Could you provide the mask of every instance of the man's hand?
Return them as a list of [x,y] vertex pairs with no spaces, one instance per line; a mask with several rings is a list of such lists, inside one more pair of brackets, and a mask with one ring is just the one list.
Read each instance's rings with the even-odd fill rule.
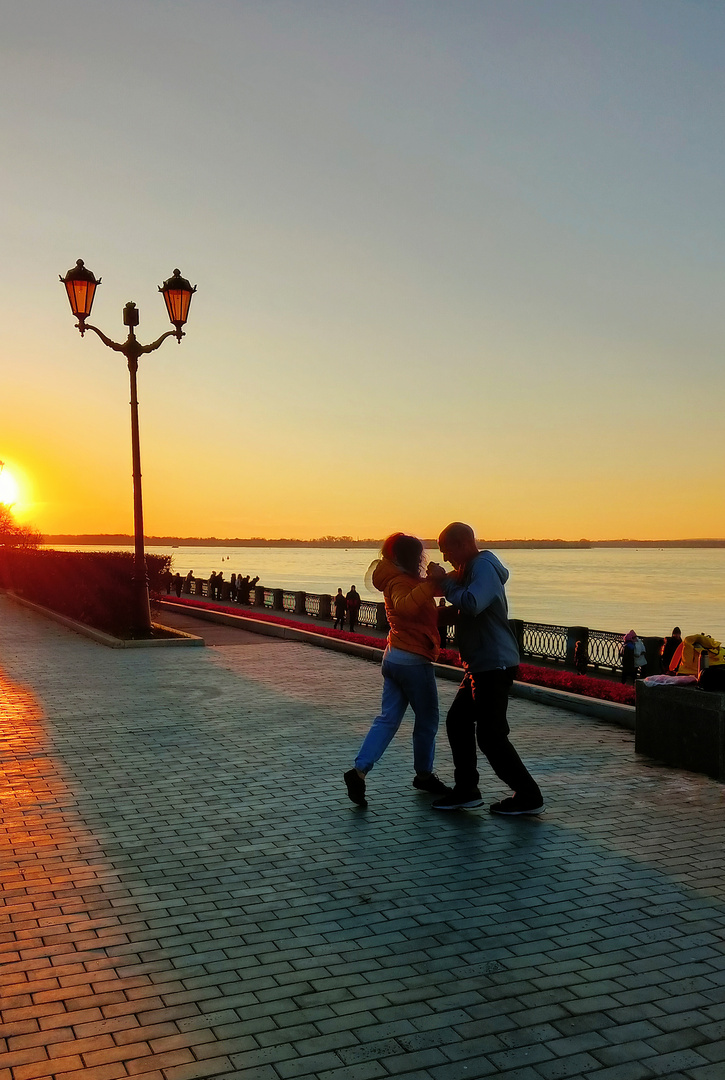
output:
[[426,569],[426,574],[427,578],[433,580],[436,584],[440,584],[447,576],[445,569],[441,565],[434,562],[429,562]]

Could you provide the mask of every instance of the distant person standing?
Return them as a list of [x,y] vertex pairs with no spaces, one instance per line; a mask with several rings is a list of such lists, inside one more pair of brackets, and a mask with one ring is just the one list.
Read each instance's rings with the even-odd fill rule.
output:
[[174,588],[177,598],[181,598],[182,584],[182,579],[180,573],[176,572],[174,576]]
[[587,641],[582,639],[578,639],[575,644],[574,653],[574,665],[577,672],[582,676],[586,674],[589,662],[589,654]]
[[344,623],[347,605],[346,599],[342,592],[341,588],[338,588],[336,596],[334,598],[334,618],[333,629],[337,629],[344,630]]
[[349,627],[350,633],[354,631],[358,623],[361,600],[360,596],[353,584],[345,598],[349,623]]
[[621,683],[625,684],[630,676],[633,682],[642,675],[643,668],[647,666],[646,650],[644,644],[635,631],[632,630],[626,634],[621,648],[622,668]]
[[465,670],[465,675],[447,715],[446,727],[454,764],[455,789],[433,804],[436,810],[454,810],[482,806],[477,765],[477,744],[497,776],[515,793],[490,806],[490,812],[503,815],[538,815],[546,809],[541,792],[510,741],[507,708],[510,688],[518,673],[519,655],[517,642],[509,624],[505,585],[510,573],[491,551],[479,551],[472,527],[455,521],[445,528],[439,538],[439,546],[444,560],[455,568],[451,574],[438,564],[429,562],[427,573],[439,592],[457,609],[456,639]]
[[665,639],[661,652],[661,665],[662,673],[666,674],[669,673],[673,658],[678,649],[682,643],[682,637],[680,628],[676,625],[672,631],[671,635]]
[[439,601],[438,606],[439,610],[438,615],[438,627],[439,631],[441,648],[447,647],[448,641],[448,625],[443,614],[447,607],[445,598],[442,597]]

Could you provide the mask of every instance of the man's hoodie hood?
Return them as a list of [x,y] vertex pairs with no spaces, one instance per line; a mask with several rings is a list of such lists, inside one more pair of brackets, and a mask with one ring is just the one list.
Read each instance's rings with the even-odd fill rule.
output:
[[503,584],[507,582],[510,575],[509,571],[491,551],[486,550],[479,553],[478,559],[482,554],[495,571]]

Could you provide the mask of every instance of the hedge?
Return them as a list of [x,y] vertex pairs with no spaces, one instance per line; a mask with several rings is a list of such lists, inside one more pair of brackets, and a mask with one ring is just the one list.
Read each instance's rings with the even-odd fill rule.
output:
[[[133,591],[132,582],[134,555],[129,552],[61,552],[50,549],[28,550],[0,548],[0,588],[9,589],[28,600],[120,638],[133,638]],[[171,556],[147,555],[146,560],[151,589],[158,592],[165,588],[164,575],[169,572]]]

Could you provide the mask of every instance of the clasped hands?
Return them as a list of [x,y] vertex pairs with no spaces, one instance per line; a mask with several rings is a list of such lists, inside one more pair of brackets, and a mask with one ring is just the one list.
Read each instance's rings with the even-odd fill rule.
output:
[[443,595],[442,582],[450,576],[441,565],[435,562],[428,562],[426,570],[426,575],[427,579],[433,581],[436,586],[435,595]]

